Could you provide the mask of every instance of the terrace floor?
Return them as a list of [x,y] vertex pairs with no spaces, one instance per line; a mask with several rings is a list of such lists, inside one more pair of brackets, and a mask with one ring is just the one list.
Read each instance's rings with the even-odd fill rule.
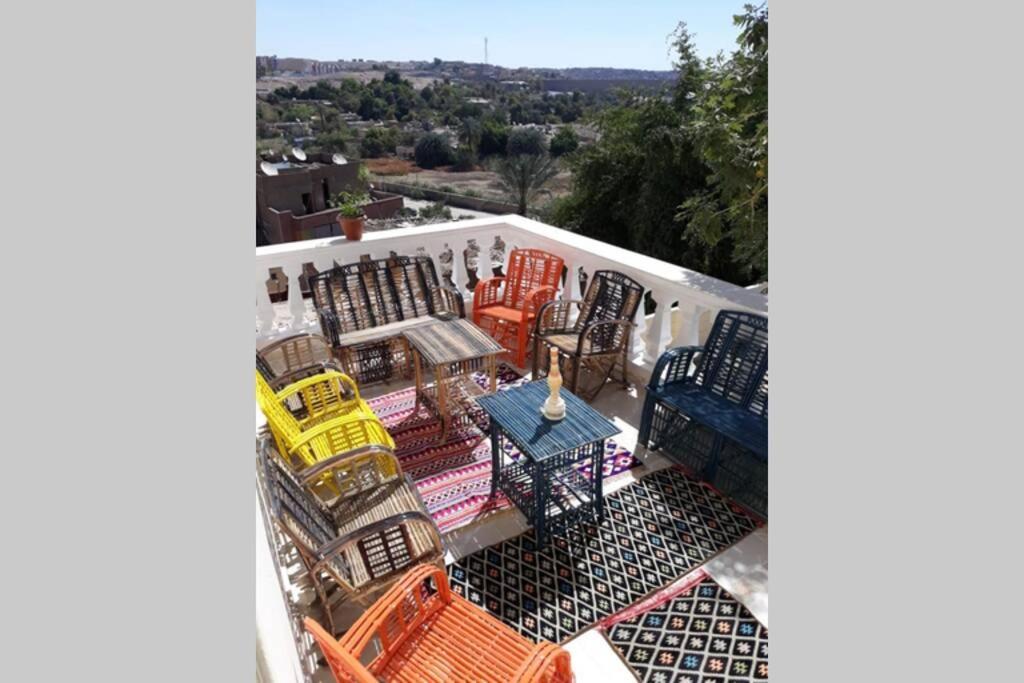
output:
[[[765,525],[719,553],[702,566],[708,574],[744,606],[767,628],[768,622],[767,528]],[[591,405],[614,422],[623,432],[614,438],[621,445],[634,453],[642,465],[605,479],[604,486],[606,496],[653,472],[671,466],[665,458],[636,447],[644,390],[639,386],[626,390],[610,382]],[[579,683],[605,683],[637,680],[601,631],[594,627],[562,644],[572,655],[573,670]],[[514,537],[529,529],[525,519],[514,507],[490,515],[445,535],[444,540],[447,548],[446,563],[450,564],[476,551]],[[361,388],[362,395],[368,400],[412,386],[411,381],[398,380]],[[334,612],[337,625],[348,624],[360,616],[361,608],[342,605]],[[314,681],[332,681],[329,671],[322,667]],[[304,601],[313,599],[313,591],[306,587]],[[301,574],[294,574],[298,584],[302,583]],[[528,371],[520,370],[521,375],[529,376]]]

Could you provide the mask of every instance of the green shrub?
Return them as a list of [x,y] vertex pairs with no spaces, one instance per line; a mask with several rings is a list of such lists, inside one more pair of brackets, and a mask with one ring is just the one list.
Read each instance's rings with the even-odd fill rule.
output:
[[452,150],[446,137],[437,133],[428,133],[421,138],[415,148],[415,162],[421,168],[430,169],[451,163],[452,155]]
[[419,215],[421,218],[430,219],[440,218],[451,219],[452,215],[450,209],[442,202],[436,202],[419,210]]
[[543,155],[545,151],[544,137],[540,131],[534,128],[520,127],[516,127],[511,130],[509,136],[506,151],[508,156],[514,156],[526,154],[533,155]]
[[504,155],[508,144],[510,128],[509,126],[495,119],[491,118],[483,121],[479,146],[479,153],[481,157],[496,155]]
[[383,156],[387,153],[395,153],[397,142],[397,134],[396,130],[389,128],[372,128],[367,131],[360,144],[360,153],[365,158],[375,158]]
[[475,167],[477,160],[477,156],[472,150],[467,147],[461,147],[455,151],[453,163],[453,171],[463,172],[470,171]]
[[556,157],[571,153],[577,149],[579,145],[579,139],[574,129],[568,126],[562,126],[553,137],[550,143],[550,151],[551,155]]

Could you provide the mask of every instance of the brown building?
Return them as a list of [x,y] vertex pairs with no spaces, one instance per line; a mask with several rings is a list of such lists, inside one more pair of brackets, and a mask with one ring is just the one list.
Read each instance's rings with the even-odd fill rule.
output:
[[[267,174],[261,164],[257,164],[256,192],[257,210],[257,246],[340,235],[340,227],[337,221],[338,210],[329,208],[329,200],[341,191],[360,191],[364,187],[358,179],[361,163],[333,164],[330,155],[309,154],[306,161],[267,162],[273,173]],[[375,201],[363,208],[369,218],[387,218],[400,210],[403,204],[400,196],[374,192]]]

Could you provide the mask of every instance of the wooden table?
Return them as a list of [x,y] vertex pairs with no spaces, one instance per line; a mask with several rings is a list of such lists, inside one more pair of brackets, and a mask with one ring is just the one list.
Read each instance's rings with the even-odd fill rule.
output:
[[[480,424],[481,418],[487,417],[476,408],[476,398],[488,392],[473,381],[471,374],[484,369],[488,373],[490,394],[497,390],[497,357],[506,350],[493,339],[470,321],[458,318],[440,321],[406,330],[403,334],[413,351],[417,404],[425,404],[437,413],[442,426],[439,442],[445,442],[453,426],[476,423],[484,430],[487,423]],[[427,371],[431,372],[433,378],[427,378]]]
[[[603,498],[602,481],[605,440],[621,431],[610,421],[573,394],[563,388],[560,393],[566,405],[566,417],[560,421],[550,421],[541,414],[540,409],[549,392],[547,381],[540,380],[477,399],[478,405],[489,415],[492,450],[492,497],[500,487],[533,525],[538,544],[543,544],[551,533],[563,530],[584,519],[603,520]],[[502,441],[508,441],[522,453],[520,460],[503,465]],[[574,466],[587,458],[591,459],[591,479],[587,480]]]

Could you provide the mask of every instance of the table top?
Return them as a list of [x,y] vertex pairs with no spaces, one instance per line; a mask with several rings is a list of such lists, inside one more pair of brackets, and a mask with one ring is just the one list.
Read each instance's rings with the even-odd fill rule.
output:
[[506,350],[485,332],[468,320],[459,318],[448,320],[441,320],[405,331],[404,335],[408,341],[428,364],[435,365],[465,361],[501,353]]
[[536,461],[542,461],[564,452],[595,441],[605,439],[621,432],[613,423],[566,389],[562,388],[560,394],[566,405],[566,417],[560,421],[550,421],[541,414],[541,407],[549,394],[547,380],[537,380],[518,387],[481,397],[477,399],[479,406],[489,414],[493,427],[495,423],[525,450],[525,455]]

